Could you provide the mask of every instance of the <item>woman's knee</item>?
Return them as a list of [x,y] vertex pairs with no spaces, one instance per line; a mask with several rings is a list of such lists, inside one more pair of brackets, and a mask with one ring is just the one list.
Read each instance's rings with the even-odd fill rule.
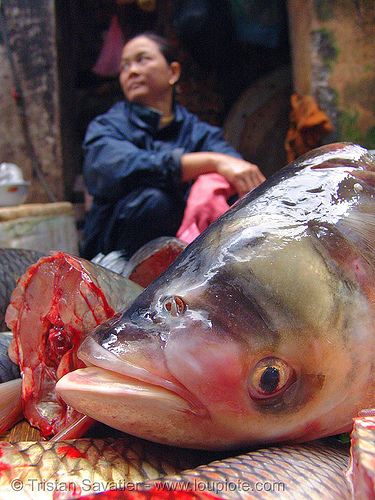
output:
[[131,219],[132,223],[140,224],[144,223],[148,225],[154,223],[157,227],[161,226],[169,228],[174,227],[182,218],[184,207],[182,203],[177,203],[173,196],[162,190],[155,188],[146,188],[131,201],[127,205],[123,207],[123,217]]

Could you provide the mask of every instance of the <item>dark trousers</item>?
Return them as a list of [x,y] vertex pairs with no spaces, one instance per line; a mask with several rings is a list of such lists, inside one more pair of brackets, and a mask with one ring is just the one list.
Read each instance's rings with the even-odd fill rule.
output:
[[93,206],[87,215],[85,223],[83,243],[81,250],[81,256],[90,260],[99,253],[107,254],[114,250],[122,250],[127,259],[146,243],[160,236],[175,236],[183,217],[185,203],[182,199],[155,188],[138,188],[125,196],[115,204],[103,203],[94,200]]

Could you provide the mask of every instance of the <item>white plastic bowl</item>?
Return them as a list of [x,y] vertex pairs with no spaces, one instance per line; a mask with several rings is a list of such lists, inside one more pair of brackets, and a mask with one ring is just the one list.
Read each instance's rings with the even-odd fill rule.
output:
[[19,181],[21,182],[5,183],[0,183],[0,206],[14,206],[22,204],[26,200],[29,190],[30,182],[26,181]]

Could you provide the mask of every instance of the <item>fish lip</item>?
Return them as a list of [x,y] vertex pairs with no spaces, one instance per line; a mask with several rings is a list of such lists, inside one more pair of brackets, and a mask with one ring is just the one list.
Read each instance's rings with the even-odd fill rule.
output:
[[[141,367],[132,364],[126,361],[122,360],[117,356],[101,346],[91,337],[87,337],[81,345],[78,351],[78,357],[88,366],[95,366],[101,369],[153,386],[160,387],[175,395],[185,401],[192,413],[204,418],[209,418],[209,413],[205,405],[192,393],[176,380],[169,380],[158,376]],[[118,368],[119,364],[119,360],[122,370],[113,369],[115,361]],[[89,349],[92,354],[87,354]]]

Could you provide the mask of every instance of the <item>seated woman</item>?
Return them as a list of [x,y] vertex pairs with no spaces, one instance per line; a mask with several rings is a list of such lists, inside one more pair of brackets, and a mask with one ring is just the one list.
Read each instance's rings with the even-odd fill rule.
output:
[[[167,41],[156,35],[146,33],[135,37],[125,44],[122,54],[120,83],[126,99],[116,104],[106,113],[96,118],[89,124],[83,145],[84,155],[84,178],[88,191],[93,197],[93,203],[85,222],[82,256],[90,259],[100,252],[106,254],[114,250],[124,250],[125,256],[130,257],[136,250],[149,241],[160,236],[175,236],[181,224],[192,182],[203,174],[216,173],[217,179],[211,179],[207,191],[200,189],[201,202],[197,218],[205,201],[212,204],[212,198],[216,192],[221,196],[236,192],[241,196],[263,182],[264,177],[257,166],[247,162],[224,140],[221,129],[199,121],[197,117],[174,101],[174,86],[179,78],[181,69]],[[222,189],[223,181],[232,189]],[[227,203],[220,205],[223,212]]]

